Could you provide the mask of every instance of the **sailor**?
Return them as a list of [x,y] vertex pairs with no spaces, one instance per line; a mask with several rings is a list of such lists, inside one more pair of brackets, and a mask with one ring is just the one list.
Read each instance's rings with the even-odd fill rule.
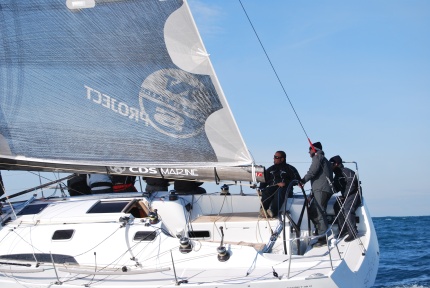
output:
[[91,193],[94,194],[107,193],[111,193],[113,192],[112,185],[112,181],[109,175],[105,174],[88,174],[87,177],[87,184],[91,189]]
[[144,177],[146,178],[141,178],[146,181],[146,185],[145,190],[146,192],[151,193],[159,191],[168,191],[169,184],[170,184],[168,179],[162,178],[158,178]]
[[292,180],[296,180],[300,181],[300,175],[295,167],[286,163],[286,153],[283,151],[276,151],[274,155],[273,165],[268,168],[265,172],[265,176],[266,182],[260,184],[260,188],[262,195],[262,209],[266,210],[266,214],[264,211],[259,212],[263,218],[267,216],[272,218],[277,216],[281,207],[284,202],[286,194],[288,193],[288,197],[293,197],[293,190],[291,187],[290,191],[285,191]]
[[137,192],[137,190],[134,185],[136,177],[137,176],[121,175],[112,175],[111,177],[113,185],[113,192]]
[[[301,187],[310,180],[312,189],[310,199],[309,216],[316,227],[316,234],[325,234],[328,231],[328,222],[326,212],[327,205],[330,198],[333,193],[331,186],[333,181],[333,175],[331,163],[326,158],[322,149],[322,144],[319,142],[315,142],[309,148],[309,152],[312,162],[310,167],[307,173],[300,182]],[[327,244],[326,237],[320,237],[314,245],[316,247],[322,246]]]
[[177,194],[202,194],[206,193],[206,191],[203,187],[199,187],[204,183],[202,182],[193,181],[185,180],[175,180],[174,183],[174,190],[175,190]]
[[[344,167],[342,159],[338,154],[329,160],[332,164],[334,175],[333,186],[336,192],[341,192],[342,196],[337,197],[337,200],[334,206],[334,210],[338,216],[338,224],[341,238],[347,231],[349,235],[344,239],[347,243],[353,240],[357,237],[356,216],[355,211],[361,204],[361,198],[359,194],[359,186],[357,177],[355,172],[348,168]],[[343,208],[341,206],[343,202]]]

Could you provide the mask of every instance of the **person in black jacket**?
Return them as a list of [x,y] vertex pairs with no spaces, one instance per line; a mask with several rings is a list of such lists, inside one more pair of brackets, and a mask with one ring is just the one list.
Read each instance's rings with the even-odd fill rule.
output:
[[[329,160],[332,164],[334,175],[335,175],[333,185],[336,192],[341,192],[342,196],[339,196],[334,206],[335,211],[338,216],[338,224],[340,233],[340,237],[344,235],[344,231],[348,231],[349,236],[345,238],[346,243],[353,240],[357,237],[356,218],[355,210],[361,205],[361,198],[359,194],[359,185],[358,180],[354,171],[343,166],[342,159],[338,154]],[[341,206],[343,202],[343,208]]]
[[285,196],[288,192],[288,197],[293,197],[293,190],[287,191],[286,190],[289,184],[293,180],[301,180],[300,176],[296,168],[286,163],[286,153],[283,151],[277,151],[274,156],[274,164],[265,171],[265,176],[266,182],[260,184],[260,189],[262,193],[262,209],[266,210],[265,214],[263,210],[260,216],[268,216],[272,218],[277,216],[281,207],[284,204]]

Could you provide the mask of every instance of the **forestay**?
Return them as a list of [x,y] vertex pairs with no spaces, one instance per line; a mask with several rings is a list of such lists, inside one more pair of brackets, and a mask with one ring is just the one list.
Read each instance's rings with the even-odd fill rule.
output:
[[[167,176],[165,172],[196,179],[213,178],[215,173],[222,179],[238,180],[244,178],[252,179],[263,174],[249,168],[252,160],[227,103],[186,2],[178,0],[96,1],[94,7],[82,9],[69,9],[80,5],[86,1],[56,0],[22,1],[0,0],[0,62],[0,168],[11,169],[104,172]],[[239,167],[239,174],[218,172],[228,167]]]

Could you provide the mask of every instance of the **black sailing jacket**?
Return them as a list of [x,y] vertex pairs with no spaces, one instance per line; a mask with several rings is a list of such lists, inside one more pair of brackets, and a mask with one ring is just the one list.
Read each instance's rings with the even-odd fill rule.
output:
[[280,163],[282,164],[273,165],[266,170],[265,173],[265,178],[266,182],[260,184],[260,189],[262,189],[268,186],[271,186],[281,182],[284,182],[287,187],[291,180],[299,180],[300,182],[300,176],[296,168],[286,163]]

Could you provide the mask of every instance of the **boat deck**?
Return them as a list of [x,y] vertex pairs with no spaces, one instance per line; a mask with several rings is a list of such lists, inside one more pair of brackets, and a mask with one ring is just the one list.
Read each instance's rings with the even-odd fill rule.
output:
[[[242,222],[257,221],[266,220],[260,216],[258,212],[240,212],[238,213],[214,214],[208,215],[204,215],[200,216],[192,221],[193,223],[216,222]],[[277,220],[272,218],[268,220]]]

